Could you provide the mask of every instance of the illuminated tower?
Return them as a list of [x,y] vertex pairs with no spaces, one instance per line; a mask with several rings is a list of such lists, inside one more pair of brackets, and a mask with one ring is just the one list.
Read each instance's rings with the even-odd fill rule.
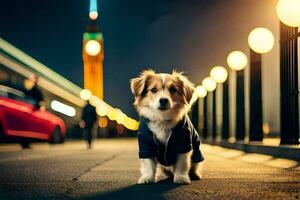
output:
[[83,48],[82,55],[83,53],[84,71],[84,88],[91,91],[93,95],[97,96],[103,100],[103,62],[104,58],[103,39],[102,33],[101,33],[97,22],[98,16],[97,4],[97,0],[90,0],[89,21],[89,25],[87,26],[86,31],[83,35]]

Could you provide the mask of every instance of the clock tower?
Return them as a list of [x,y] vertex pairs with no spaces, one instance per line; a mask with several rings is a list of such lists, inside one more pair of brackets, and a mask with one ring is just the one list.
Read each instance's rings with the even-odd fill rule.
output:
[[104,58],[103,37],[100,31],[98,23],[98,17],[97,0],[90,0],[89,23],[86,29],[86,31],[83,35],[83,47],[82,51],[84,67],[84,89],[89,89],[93,94],[103,100],[103,64]]

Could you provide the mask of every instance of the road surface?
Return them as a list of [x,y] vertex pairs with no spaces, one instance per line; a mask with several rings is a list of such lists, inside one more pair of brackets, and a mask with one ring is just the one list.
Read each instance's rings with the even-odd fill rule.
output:
[[277,159],[267,156],[252,154],[244,154],[243,152],[205,145],[201,145],[205,155],[204,172],[203,179],[199,181],[193,181],[191,185],[177,185],[168,180],[156,184],[144,185],[137,185],[136,182],[139,176],[139,163],[137,157],[137,144],[135,139],[104,139],[95,141],[93,150],[87,150],[85,144],[81,141],[69,141],[62,145],[34,144],[31,149],[21,150],[18,145],[0,145],[0,199],[131,199],[135,200],[154,199],[180,199],[184,200],[193,199],[285,199],[300,199],[300,171],[298,163],[289,160]]

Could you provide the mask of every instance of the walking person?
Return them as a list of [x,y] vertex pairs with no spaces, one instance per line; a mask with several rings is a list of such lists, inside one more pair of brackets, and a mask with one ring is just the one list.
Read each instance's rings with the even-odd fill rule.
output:
[[[41,112],[45,111],[45,103],[44,96],[40,88],[39,89],[37,85],[38,81],[38,76],[34,74],[32,74],[28,80],[27,78],[24,82],[24,86],[23,90],[27,98],[28,96],[32,101],[33,99],[34,106],[36,110],[40,110]],[[23,149],[24,148],[30,148],[30,139],[26,138],[23,138],[20,143]]]
[[25,86],[25,94],[30,97],[35,101],[35,105],[37,109],[41,109],[43,112],[45,109],[45,105],[44,96],[42,92],[38,87],[37,85],[38,81],[38,76],[37,76],[33,74],[29,79],[28,81],[27,79],[27,84]]
[[83,128],[84,128],[84,137],[87,141],[88,145],[88,149],[92,148],[91,147],[93,136],[92,137],[92,132],[94,124],[95,123],[97,119],[96,110],[94,106],[92,106],[87,100],[87,103],[83,109],[80,123],[80,127]]

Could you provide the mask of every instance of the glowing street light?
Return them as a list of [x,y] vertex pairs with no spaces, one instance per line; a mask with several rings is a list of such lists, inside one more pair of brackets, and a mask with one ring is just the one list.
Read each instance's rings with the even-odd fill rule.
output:
[[102,128],[106,128],[108,124],[108,120],[107,117],[100,117],[99,122],[99,127]]
[[199,98],[203,98],[206,97],[207,93],[206,88],[205,90],[204,86],[200,85],[198,85],[195,90],[197,95]]
[[273,48],[274,44],[274,37],[272,32],[266,28],[260,27],[253,29],[250,33],[248,37],[248,43],[251,49],[257,53],[263,54],[268,52]]
[[[244,70],[248,63],[248,60],[246,55],[241,51],[233,51],[228,55],[227,59],[227,63],[230,68],[236,71],[236,81],[237,85],[236,90],[236,111],[237,109],[236,116],[236,139],[239,140],[243,140],[245,136],[245,121],[244,123],[245,114],[244,97],[245,99],[244,84]],[[225,132],[223,138],[228,139],[228,123],[229,123],[227,119],[228,117],[228,86],[227,84],[225,88],[223,91],[223,112],[226,113],[222,116],[226,118],[226,122],[222,124],[225,125],[223,132],[224,131]]]
[[87,89],[83,89],[80,93],[80,95],[81,99],[86,100],[86,101],[89,100],[92,95],[91,91]]
[[96,40],[90,40],[85,44],[85,48],[84,46],[86,53],[87,51],[87,54],[91,56],[95,56],[99,54],[101,51],[101,44]]
[[98,17],[98,12],[96,11],[91,11],[89,14],[90,19],[92,20],[96,20]]
[[114,108],[110,108],[112,109],[109,109],[107,114],[109,119],[113,121],[116,120],[117,116],[117,110]]
[[228,55],[227,59],[227,63],[230,68],[237,71],[242,70],[247,66],[248,60],[246,55],[241,51],[233,51]]
[[119,111],[117,114],[117,115],[116,119],[117,123],[125,125],[124,124],[127,116],[123,113],[124,112]]
[[299,60],[298,48],[299,50],[299,41],[300,33],[299,35],[300,21],[300,0],[278,0],[276,8],[277,15],[281,22],[280,25],[280,71],[283,73],[280,73],[280,90],[281,98],[286,100],[281,101],[280,112],[280,125],[281,139],[280,144],[299,144],[299,115],[298,96],[298,92],[299,88],[298,83],[298,79],[299,75],[296,70],[300,64],[296,61]]
[[249,98],[250,107],[249,120],[249,141],[262,141],[263,137],[263,133],[262,126],[263,128],[262,101],[262,76],[261,72],[262,54],[271,51],[274,45],[274,37],[271,31],[267,29],[262,27],[254,28],[250,33],[248,37],[248,43],[251,49],[250,50],[250,100]]
[[198,85],[195,89],[195,90],[190,101],[189,105],[191,106],[196,102],[198,98],[205,98],[207,94],[207,90],[201,85]]
[[210,77],[205,77],[207,78],[203,79],[202,83],[203,87],[208,91],[206,92],[211,92],[215,90],[217,86],[217,83]]
[[108,115],[108,111],[107,107],[100,105],[99,104],[96,108],[96,112],[98,115],[103,117],[104,116]]
[[98,17],[98,11],[97,4],[97,0],[90,0],[89,16],[91,20],[96,20]]
[[[223,83],[227,80],[228,76],[228,72],[227,71],[224,67],[220,66],[216,66],[212,68],[210,72],[210,76],[216,83],[216,87],[218,83]],[[217,125],[216,116],[217,109],[216,108],[216,91],[217,90],[213,91],[213,111],[212,110],[213,116],[212,125],[213,135],[213,139],[216,139],[217,133],[217,128],[216,130]]]
[[228,77],[228,73],[226,69],[224,67],[220,66],[216,66],[212,68],[210,72],[210,77],[213,78],[216,83],[222,83],[226,81]]
[[300,1],[298,0],[279,0],[276,7],[276,11],[279,18],[281,22],[291,27],[300,27]]
[[99,105],[100,99],[100,98],[94,95],[93,95],[89,98],[89,102],[92,106],[97,107],[98,103]]

